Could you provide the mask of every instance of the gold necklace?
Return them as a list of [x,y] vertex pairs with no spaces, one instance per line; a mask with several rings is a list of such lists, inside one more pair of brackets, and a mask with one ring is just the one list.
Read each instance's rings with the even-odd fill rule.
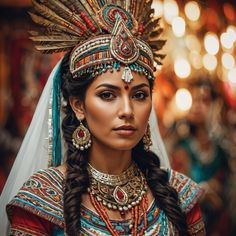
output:
[[88,188],[88,192],[92,194],[96,199],[97,201],[102,203],[106,207],[109,209],[116,210],[120,211],[122,215],[127,211],[132,209],[134,206],[139,205],[141,201],[147,190],[147,184],[144,176],[135,163],[133,162],[129,168],[126,171],[119,175],[112,175],[100,172],[93,167],[89,164],[88,166],[88,170],[90,178],[90,188]]

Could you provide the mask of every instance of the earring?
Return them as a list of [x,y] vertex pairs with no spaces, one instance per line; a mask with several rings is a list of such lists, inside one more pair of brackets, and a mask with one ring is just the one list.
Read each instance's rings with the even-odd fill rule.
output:
[[88,129],[84,126],[82,122],[80,120],[80,125],[76,128],[72,135],[72,142],[74,146],[82,151],[89,148],[91,145],[91,135]]
[[146,131],[143,137],[144,149],[146,152],[150,151],[150,146],[152,145],[151,136],[150,125],[148,124]]

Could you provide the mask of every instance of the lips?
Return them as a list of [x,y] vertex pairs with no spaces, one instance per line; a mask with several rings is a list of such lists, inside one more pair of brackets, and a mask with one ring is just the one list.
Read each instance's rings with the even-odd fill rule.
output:
[[114,129],[115,130],[130,130],[135,131],[136,129],[136,128],[130,125],[123,125],[121,126],[120,126]]
[[137,129],[134,127],[130,125],[123,125],[121,126],[120,126],[114,129],[114,130],[118,135],[127,136],[132,136],[135,132]]

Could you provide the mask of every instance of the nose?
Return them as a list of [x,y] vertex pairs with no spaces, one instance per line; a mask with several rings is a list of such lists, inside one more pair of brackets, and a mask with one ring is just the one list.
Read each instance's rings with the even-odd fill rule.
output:
[[119,112],[119,114],[118,115],[120,119],[132,119],[134,118],[134,114],[133,107],[132,103],[129,97],[127,96],[126,96],[121,99],[120,107]]

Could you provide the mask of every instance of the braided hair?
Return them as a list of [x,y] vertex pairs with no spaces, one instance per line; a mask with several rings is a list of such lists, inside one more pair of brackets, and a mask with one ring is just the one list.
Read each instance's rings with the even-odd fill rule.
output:
[[[64,108],[65,116],[62,123],[63,136],[67,144],[67,158],[66,162],[67,166],[67,175],[65,180],[64,197],[64,215],[66,227],[66,232],[68,236],[78,236],[81,229],[80,218],[80,211],[82,199],[82,195],[86,193],[89,186],[89,177],[87,169],[88,161],[88,150],[81,151],[75,148],[72,143],[72,134],[79,124],[75,114],[69,104],[69,97],[72,96],[79,98],[79,100],[84,101],[87,89],[92,82],[92,77],[88,75],[83,76],[79,79],[73,79],[69,69],[69,53],[63,58],[62,65],[62,81],[61,88],[64,99],[68,102]],[[179,204],[178,195],[174,188],[169,185],[168,178],[168,173],[160,168],[160,162],[158,157],[153,153],[144,151],[144,146],[141,140],[132,151],[132,157],[146,177],[149,188],[150,188],[155,199],[156,204],[164,211],[168,219],[171,221],[178,231],[180,235],[189,235],[187,230],[186,215],[181,210]]]

